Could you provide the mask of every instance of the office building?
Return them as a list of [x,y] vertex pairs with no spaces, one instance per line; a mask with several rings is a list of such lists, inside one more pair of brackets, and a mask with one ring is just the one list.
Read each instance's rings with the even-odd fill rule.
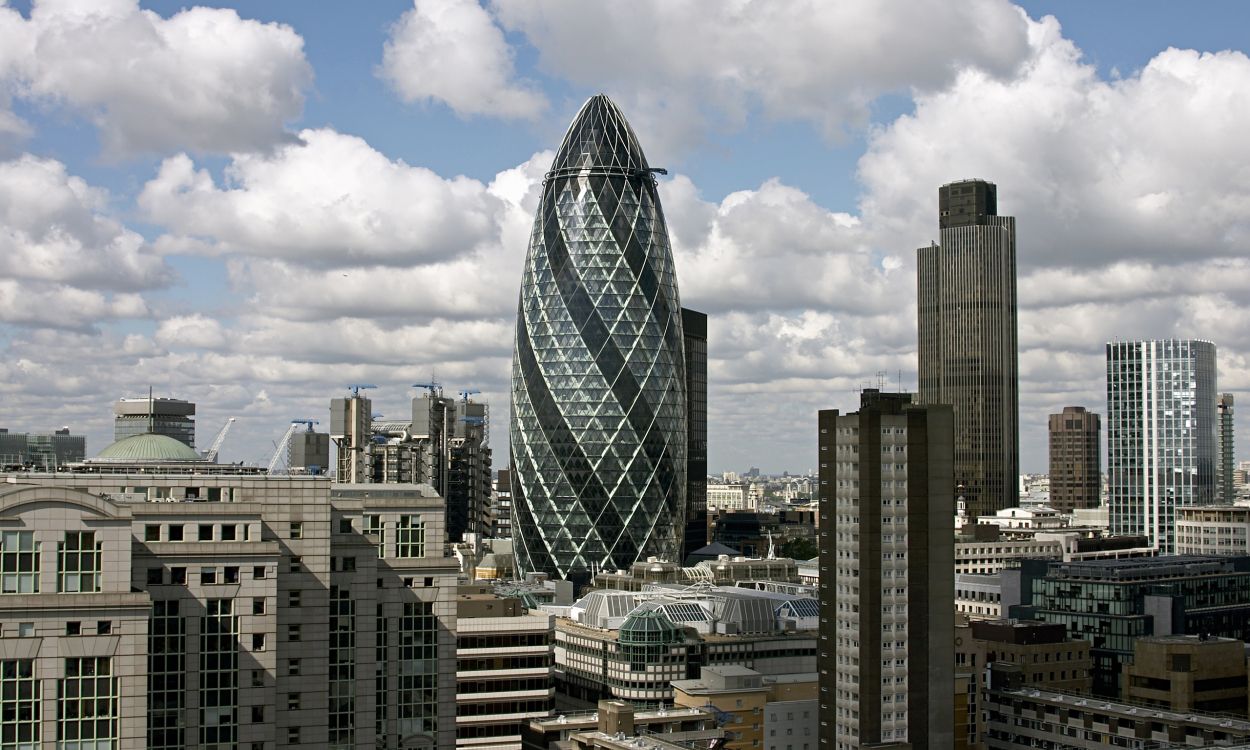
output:
[[1250,506],[1240,505],[1185,506],[1176,510],[1176,554],[1234,557],[1250,555]]
[[327,474],[331,467],[330,460],[330,436],[326,433],[320,433],[309,429],[295,432],[291,435],[289,447],[288,466],[289,473],[301,473],[317,475]]
[[1236,489],[1234,483],[1235,458],[1234,437],[1234,396],[1230,393],[1220,393],[1217,398],[1217,413],[1219,425],[1217,452],[1217,498],[1222,503],[1233,503],[1236,497]]
[[27,467],[47,471],[57,470],[71,463],[81,462],[85,456],[85,436],[71,434],[67,426],[50,433],[11,433],[5,428],[0,428],[0,469],[18,469]]
[[725,731],[717,727],[718,715],[710,707],[684,707],[662,704],[656,707],[637,707],[628,701],[604,700],[593,710],[530,720],[523,734],[523,747],[527,750],[548,750],[552,748],[584,747],[595,740],[605,742],[612,738],[620,743],[613,746],[625,750],[647,746],[638,744],[641,738],[659,750],[671,747],[689,750],[690,745],[668,744],[698,742],[704,747],[716,747],[711,742],[725,737]]
[[127,437],[149,433],[164,435],[175,439],[191,448],[195,448],[195,403],[173,398],[155,397],[150,396],[145,398],[121,398],[114,405],[114,440],[119,441]]
[[492,472],[492,452],[489,446],[489,414],[487,405],[473,400],[466,395],[457,406],[458,417],[455,421],[448,444],[447,481],[448,531],[450,540],[459,541],[466,534],[487,535],[491,530]]
[[1049,415],[1049,506],[1062,513],[1069,513],[1078,508],[1094,508],[1099,505],[1102,486],[1100,442],[1101,427],[1099,415],[1078,406],[1064,407],[1061,413]]
[[909,394],[891,394],[865,389],[857,414],[824,409],[818,414],[820,596],[821,633],[818,662],[821,684],[821,748],[844,750],[870,743],[908,743],[916,750],[953,746],[952,659],[954,567],[953,551],[952,414],[948,405],[911,406]]
[[964,180],[939,187],[939,242],[917,250],[919,355],[919,404],[950,404],[954,417],[954,476],[957,498],[963,499],[972,518],[1019,504],[1019,473],[1016,242],[1014,217],[998,216],[996,185],[980,180]]
[[727,731],[724,747],[728,750],[784,750],[787,746],[793,750],[815,750],[817,742],[817,675],[813,673],[804,675],[766,676],[741,665],[703,666],[697,678],[673,681],[674,705],[681,707],[709,707],[721,712],[723,724]]
[[553,658],[553,623],[551,614],[528,609],[520,598],[498,596],[485,584],[460,585],[457,601],[456,636],[457,640],[456,747],[468,750],[520,750],[522,730],[529,720],[550,716],[554,705]]
[[708,543],[707,500],[707,315],[687,308],[681,308],[685,353],[685,375],[687,406],[687,502],[686,525],[683,537],[683,550],[680,559],[685,559]]
[[1182,712],[1233,714],[1246,717],[1248,705],[1246,647],[1242,640],[1196,634],[1159,636],[1139,639],[1135,642],[1133,662],[1124,666],[1122,700]]
[[509,538],[513,537],[512,528],[512,514],[511,473],[509,469],[500,469],[495,479],[491,505],[489,536],[499,539]]
[[[0,653],[0,736],[5,747],[120,748],[271,748],[453,747],[455,736],[455,560],[443,556],[443,501],[427,486],[341,486],[317,476],[267,476],[261,468],[212,464],[172,437],[148,434],[129,437],[68,473],[10,475],[0,491]],[[27,706],[9,706],[14,695],[24,695]]]
[[511,459],[517,560],[521,572],[542,571],[559,578],[588,580],[597,569],[622,569],[648,556],[677,561],[686,522],[687,448],[684,335],[673,260],[654,176],[633,132],[616,105],[603,95],[589,98],[570,127],[545,178],[523,271],[512,370]]
[[[1222,558],[1172,555],[1149,558],[1042,563],[1046,571],[1038,577],[1026,565],[1016,571],[1004,571],[1004,602],[1008,616],[1021,616],[1066,626],[1070,636],[1090,642],[1093,664],[1093,693],[1112,699],[1121,696],[1122,667],[1133,659],[1135,641],[1143,637],[1176,634],[1206,634],[1244,640],[1250,636],[1250,558]],[[1017,586],[1028,592],[1020,608],[1010,607],[1008,593]],[[1020,575],[1020,583],[1012,584],[1010,574]]]
[[1106,349],[1107,377],[1107,434],[1110,528],[1112,535],[1145,535],[1162,554],[1175,552],[1175,513],[1177,507],[1212,504],[1215,500],[1218,429],[1216,398],[1216,347],[1208,341],[1164,340],[1107,343]]

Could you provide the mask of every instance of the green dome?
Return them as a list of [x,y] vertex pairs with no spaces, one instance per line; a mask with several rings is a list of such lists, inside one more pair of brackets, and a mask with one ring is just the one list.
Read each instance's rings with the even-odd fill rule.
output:
[[628,616],[619,629],[619,641],[623,644],[673,644],[682,642],[684,638],[683,630],[669,619],[664,613],[657,609],[636,611]]
[[128,437],[114,443],[102,450],[94,460],[117,462],[137,462],[203,461],[202,457],[192,448],[173,438],[163,435],[148,433]]

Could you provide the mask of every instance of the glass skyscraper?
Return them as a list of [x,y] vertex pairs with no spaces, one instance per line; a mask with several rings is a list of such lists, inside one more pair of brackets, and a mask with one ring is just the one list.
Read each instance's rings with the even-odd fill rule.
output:
[[1203,340],[1163,340],[1107,343],[1106,351],[1107,377],[1107,460],[1110,526],[1113,535],[1146,535],[1162,553],[1175,552],[1175,507],[1208,504],[1215,500],[1217,428],[1216,346]]
[[686,405],[682,318],[672,255],[654,176],[630,126],[613,102],[601,94],[588,100],[571,125],[546,176],[524,266],[512,370],[512,484],[517,564],[522,572],[543,571],[560,578],[584,579],[600,569],[624,569],[648,555],[678,561],[686,510]]

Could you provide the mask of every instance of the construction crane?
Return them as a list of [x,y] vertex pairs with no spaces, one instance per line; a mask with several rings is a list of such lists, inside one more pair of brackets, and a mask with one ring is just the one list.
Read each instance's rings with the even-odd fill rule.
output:
[[209,449],[203,453],[203,457],[206,461],[214,463],[216,462],[221,447],[229,430],[237,418],[229,417],[214,439]]
[[429,391],[430,395],[433,396],[441,395],[442,387],[438,381],[432,379],[429,383],[416,383],[411,386],[415,388],[423,388]]
[[467,403],[470,396],[475,394],[479,394],[482,392],[478,389],[466,389],[459,392],[462,397],[462,400]]
[[268,465],[268,475],[274,475],[280,461],[287,456],[291,439],[296,432],[298,427],[302,425],[306,426],[306,432],[312,432],[314,424],[319,424],[319,420],[307,419],[294,419],[291,423],[278,445]]
[[373,389],[378,386],[371,384],[361,384],[348,384],[347,387],[352,393],[353,397],[358,397],[361,390],[368,389]]

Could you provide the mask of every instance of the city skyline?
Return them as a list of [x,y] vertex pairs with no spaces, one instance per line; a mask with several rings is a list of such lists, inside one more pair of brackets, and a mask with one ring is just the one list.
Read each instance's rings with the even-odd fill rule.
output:
[[[942,4],[786,9],[745,19],[722,7],[699,11],[706,34],[683,43],[691,11],[644,3],[624,19],[609,5],[552,15],[539,4],[395,3],[319,11],[293,3],[182,13],[172,1],[135,6],[120,0],[84,11],[52,2],[0,5],[0,244],[0,322],[4,343],[0,428],[36,434],[67,425],[88,437],[88,456],[111,443],[112,402],[148,391],[197,403],[197,445],[206,445],[229,416],[239,418],[222,450],[222,460],[264,462],[292,418],[329,419],[325,404],[352,382],[378,383],[371,395],[380,412],[405,411],[414,384],[435,376],[450,389],[477,388],[497,416],[492,447],[503,456],[515,295],[531,219],[552,145],[582,100],[601,90],[623,103],[654,164],[671,170],[661,181],[683,304],[708,313],[708,468],[808,471],[817,465],[805,428],[821,407],[853,408],[864,384],[916,390],[914,248],[935,239],[931,196],[938,185],[977,176],[1002,187],[1000,214],[1018,217],[1021,469],[1046,470],[1046,415],[1073,404],[1104,414],[1103,349],[1106,342],[1165,337],[1210,339],[1219,347],[1220,388],[1236,394],[1250,384],[1245,189],[1235,171],[1250,153],[1240,134],[1250,119],[1250,60],[1233,29],[1243,28],[1247,10],[1223,3],[1192,10],[1156,4],[1131,5],[1143,31],[1126,41],[1117,16],[1131,6],[986,2],[953,10]],[[641,44],[656,49],[631,65],[614,64]],[[612,65],[580,66],[592,43]],[[751,41],[783,36],[794,43],[783,50]],[[889,65],[873,63],[873,49],[894,49]]]

